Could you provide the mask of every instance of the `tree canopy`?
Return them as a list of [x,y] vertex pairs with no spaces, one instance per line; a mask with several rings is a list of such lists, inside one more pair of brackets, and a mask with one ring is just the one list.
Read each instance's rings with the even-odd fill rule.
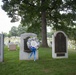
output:
[[62,30],[68,34],[70,33],[70,29],[71,31],[72,29],[73,33],[76,28],[76,23],[75,25],[76,17],[76,0],[2,0],[3,2],[2,9],[6,11],[8,15],[8,16],[12,18],[12,22],[18,21],[18,16],[22,17],[21,18],[21,24],[22,24],[30,28],[32,28],[33,26],[34,29],[38,27],[40,30],[41,28],[42,38],[42,44],[43,46],[47,46],[47,33],[46,26],[48,25],[52,27],[57,30]]
[[23,26],[20,24],[17,29],[18,35],[19,36],[27,31],[27,28],[24,26]]
[[10,35],[13,36],[18,36],[18,34],[17,27],[13,26],[9,32]]
[[21,23],[18,27],[14,26],[13,26],[9,32],[9,35],[12,36],[19,36],[27,31],[27,28],[24,26],[21,25]]

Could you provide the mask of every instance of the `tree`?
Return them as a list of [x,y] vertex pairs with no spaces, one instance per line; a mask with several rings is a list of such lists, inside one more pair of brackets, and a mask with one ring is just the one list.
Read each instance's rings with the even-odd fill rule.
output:
[[58,30],[64,30],[66,32],[68,31],[65,29],[71,29],[69,28],[74,27],[74,22],[72,21],[75,21],[76,17],[76,0],[3,0],[3,7],[2,5],[3,10],[5,10],[9,16],[10,17],[15,20],[14,21],[14,22],[18,20],[17,17],[18,19],[17,15],[20,16],[21,16],[21,22],[22,24],[28,26],[26,27],[30,27],[31,26],[32,28],[34,23],[35,23],[36,26],[33,27],[35,27],[37,27],[36,22],[42,25],[40,25],[40,26],[42,34],[42,46],[47,47],[47,33],[46,26],[49,25],[55,29]]
[[8,35],[7,33],[3,33],[6,38]]
[[10,38],[12,36],[9,32],[8,37]]
[[47,37],[52,38],[52,36],[54,33],[56,31],[51,29],[51,32],[47,32]]
[[[32,25],[27,28],[27,32],[31,32],[37,34],[37,36],[41,41],[41,27],[40,29],[41,24],[37,22],[36,23],[32,23],[34,24]],[[36,27],[36,25],[37,25],[37,26]]]
[[9,34],[12,36],[16,36],[14,37],[18,36],[18,32],[17,27],[13,26],[9,32]]
[[18,36],[19,36],[27,31],[27,28],[25,26],[19,25],[17,29],[18,29]]

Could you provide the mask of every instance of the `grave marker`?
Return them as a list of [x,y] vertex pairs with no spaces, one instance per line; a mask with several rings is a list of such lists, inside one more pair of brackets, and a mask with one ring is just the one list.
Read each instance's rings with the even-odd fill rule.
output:
[[12,51],[16,50],[16,44],[10,44],[9,46],[9,50]]
[[[31,50],[28,48],[27,44],[27,40],[31,37],[37,37],[37,35],[33,33],[23,33],[25,34],[21,34],[20,43],[20,58],[19,56],[20,60],[35,60],[34,59],[34,58],[35,57],[31,56],[30,59],[29,59],[30,53],[31,55]],[[38,59],[38,49],[36,52],[36,59]]]
[[58,32],[54,33],[53,37],[51,38],[53,38],[52,45],[52,57],[55,58],[68,58],[67,43],[67,38],[66,34],[62,31],[56,31]]

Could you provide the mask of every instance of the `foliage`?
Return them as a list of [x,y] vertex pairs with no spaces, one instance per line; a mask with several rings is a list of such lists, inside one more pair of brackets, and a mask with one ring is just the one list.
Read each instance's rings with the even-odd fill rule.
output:
[[[27,28],[27,32],[31,32],[37,34],[38,37],[41,38],[41,27],[40,29],[41,24],[36,22],[34,23],[30,26]],[[36,25],[37,25],[37,26],[36,27]]]
[[9,32],[8,37],[10,38],[12,36]]
[[52,36],[54,33],[56,31],[51,29],[51,32],[47,32],[47,37],[52,38]]
[[17,33],[18,31],[18,36],[19,36],[27,31],[27,28],[25,26],[19,25],[17,29],[18,30]]
[[13,26],[9,32],[10,35],[14,36],[18,36],[18,32],[16,31],[18,31],[17,28],[18,27]]
[[47,32],[47,37],[52,38],[53,33],[49,32]]
[[76,75],[76,50],[69,50],[69,58],[67,59],[54,59],[50,56],[53,56],[51,55],[52,51],[51,53],[51,48],[39,48],[39,59],[35,61],[31,60],[27,61],[23,60],[19,60],[19,49],[15,51],[9,51],[7,47],[5,47],[4,50],[4,62],[2,63],[0,63],[0,74],[3,75]]
[[17,27],[13,26],[9,32],[8,36],[19,36],[27,31],[27,28],[24,26],[20,25]]
[[[40,23],[41,19],[40,21],[41,17],[40,19],[41,15],[40,17],[42,9],[45,10],[46,10],[46,17],[48,20],[47,19],[48,25],[51,25],[48,23],[52,23],[50,24],[53,25],[55,28],[62,27],[63,29],[63,25],[65,28],[68,24],[68,26],[73,25],[73,21],[75,21],[76,17],[75,15],[76,13],[75,14],[76,8],[75,10],[76,6],[75,3],[76,1],[74,0],[63,0],[65,1],[61,0],[47,0],[47,1],[45,0],[44,1],[43,5],[41,5],[41,1],[43,1],[43,0],[38,0],[39,1],[35,0],[30,1],[32,0],[15,0],[17,1],[13,0],[8,1],[10,0],[3,0],[3,4],[4,3],[2,7],[4,11],[5,10],[9,16],[10,17],[16,16],[17,15],[21,16],[21,20],[23,21],[21,21],[25,26],[26,21],[27,23],[31,23],[34,24],[31,22],[36,21]],[[63,23],[67,23],[67,25],[65,24]]]
[[69,35],[71,34],[69,33],[70,29],[73,30],[74,26],[76,29],[76,25],[74,21],[76,20],[76,0],[3,0],[3,7],[2,5],[3,10],[5,10],[7,12],[8,16],[12,18],[13,20],[14,18],[14,22],[18,20],[19,19],[17,19],[19,15],[21,18],[21,23],[22,25],[26,25],[27,27],[33,29],[32,26],[33,28],[33,25],[35,30],[38,26],[37,24],[36,26],[37,23],[41,25],[39,25],[40,28],[38,29],[41,29],[42,36],[42,40],[43,44],[47,45],[46,42],[47,44],[46,38],[47,40],[46,36],[47,38],[46,30],[46,26],[48,25],[52,27],[57,30],[62,30],[68,34]]
[[5,38],[6,37],[9,35],[7,33],[3,33]]

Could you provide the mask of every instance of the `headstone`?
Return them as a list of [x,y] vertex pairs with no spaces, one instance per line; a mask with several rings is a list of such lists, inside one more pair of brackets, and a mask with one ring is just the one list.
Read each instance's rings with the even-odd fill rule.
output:
[[[37,35],[33,33],[23,33],[25,34],[21,34],[20,43],[20,58],[19,56],[20,60],[35,60],[34,59],[34,58],[35,57],[31,56],[30,59],[29,59],[30,53],[31,55],[31,50],[28,48],[27,44],[27,40],[31,37],[37,37]],[[38,49],[36,52],[36,59],[38,59]]]
[[66,34],[62,31],[57,31],[57,33],[56,31],[52,37],[53,38],[52,43],[52,57],[55,58],[68,58],[67,43],[67,38]]
[[8,42],[8,49],[10,45],[15,44],[12,42]]
[[2,34],[0,34],[0,62],[3,62],[4,58],[4,35]]
[[16,44],[10,44],[9,46],[9,50],[13,51],[16,50]]

